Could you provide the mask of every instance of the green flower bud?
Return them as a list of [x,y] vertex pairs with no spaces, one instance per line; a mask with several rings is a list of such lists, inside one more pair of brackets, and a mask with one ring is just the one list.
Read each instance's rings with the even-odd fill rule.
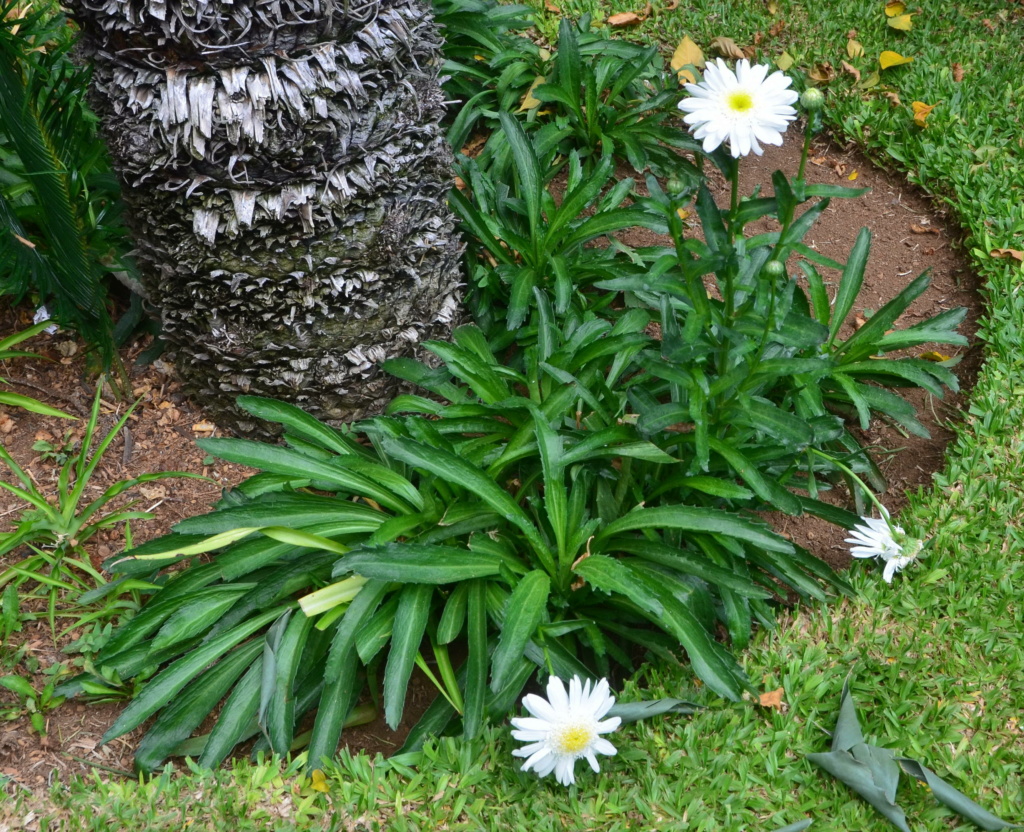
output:
[[675,176],[670,176],[666,182],[666,191],[668,195],[674,197],[682,194],[685,188],[685,183],[679,178]]
[[770,260],[762,267],[762,273],[768,278],[776,280],[785,276],[786,274],[786,270],[784,264],[777,260]]
[[824,95],[819,89],[813,87],[806,89],[800,98],[800,102],[803,108],[809,112],[815,112],[821,110],[824,105]]

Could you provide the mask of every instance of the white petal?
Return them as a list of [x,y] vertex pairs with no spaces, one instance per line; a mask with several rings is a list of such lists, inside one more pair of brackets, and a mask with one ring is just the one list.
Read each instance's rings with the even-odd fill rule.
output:
[[534,767],[540,774],[540,763],[547,758],[554,758],[552,751],[545,746],[532,754],[524,763],[520,770],[527,771]]
[[556,779],[563,785],[570,785],[575,783],[574,770],[574,765],[575,761],[572,757],[566,756],[562,756],[556,761],[555,768]]
[[569,698],[562,681],[559,677],[552,675],[549,679],[547,687],[548,700],[552,708],[559,719],[563,719],[568,712],[569,708]]
[[550,731],[552,726],[551,722],[547,720],[529,717],[515,718],[510,721],[513,727],[519,729],[523,732],[533,732],[546,733]]
[[596,753],[608,756],[613,756],[618,752],[614,745],[602,737],[598,737],[592,745],[592,750]]
[[535,694],[527,694],[523,700],[523,706],[535,717],[550,722],[554,722],[558,721],[559,717],[550,703],[543,698]]

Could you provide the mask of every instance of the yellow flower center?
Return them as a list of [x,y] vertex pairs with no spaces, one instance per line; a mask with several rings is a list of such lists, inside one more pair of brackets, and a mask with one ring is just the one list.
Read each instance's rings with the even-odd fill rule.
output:
[[578,754],[589,746],[594,738],[594,733],[591,727],[585,724],[576,723],[564,726],[554,731],[553,744],[557,751],[564,754]]
[[727,105],[730,110],[739,113],[744,113],[753,108],[754,104],[753,98],[748,92],[741,90],[737,90],[728,94],[727,99]]

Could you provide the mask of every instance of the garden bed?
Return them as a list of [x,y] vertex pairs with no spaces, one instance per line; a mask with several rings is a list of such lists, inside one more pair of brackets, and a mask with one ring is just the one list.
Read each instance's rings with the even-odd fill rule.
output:
[[[900,320],[903,327],[953,307],[966,306],[971,310],[961,331],[972,337],[980,307],[975,280],[956,244],[959,233],[934,206],[904,182],[877,169],[858,154],[823,139],[814,145],[807,171],[808,181],[870,187],[868,196],[836,203],[825,212],[806,242],[824,255],[844,260],[861,226],[870,228],[874,238],[864,286],[854,312],[862,316],[884,304],[921,272],[929,269],[933,284]],[[132,362],[144,345],[137,345],[124,354],[134,394],[143,400],[123,433],[111,446],[90,487],[97,494],[118,480],[154,471],[181,470],[210,478],[163,480],[136,488],[140,508],[153,510],[154,519],[133,525],[134,541],[139,543],[165,533],[180,519],[205,512],[224,488],[235,484],[251,473],[246,468],[206,457],[193,440],[223,434],[197,407],[182,396],[172,370],[163,362],[137,368]],[[27,715],[0,723],[0,773],[34,791],[45,790],[56,770],[61,778],[95,769],[130,772],[137,731],[101,748],[97,742],[119,713],[118,705],[92,706],[71,702],[46,714],[46,736],[34,732]],[[906,490],[928,485],[943,463],[949,421],[957,419],[981,361],[978,347],[964,349],[957,371],[962,391],[939,402],[921,391],[909,396],[932,438],[923,440],[877,422],[860,439],[882,451],[878,461],[890,484],[885,504],[898,513]],[[93,399],[80,350],[70,335],[41,336],[27,346],[50,360],[23,360],[5,367],[0,374],[14,382],[15,390],[84,417]],[[80,425],[0,407],[0,438],[11,455],[30,471],[44,493],[54,488],[58,468],[54,462],[41,460],[32,446],[42,440],[59,447],[70,425],[72,442]],[[43,672],[57,663],[75,660],[60,650],[84,633],[76,627],[53,644],[47,621],[28,621],[0,647],[1,673],[33,674],[37,690],[48,680]],[[812,518],[779,517],[777,529],[837,568],[849,565],[843,530]],[[741,164],[743,193],[761,182],[770,194],[770,173],[777,168],[794,175],[800,157],[800,136],[789,135],[783,148],[769,148],[764,157],[749,157]],[[350,748],[386,753],[400,746],[403,732],[391,733],[382,720],[345,732],[342,739]],[[86,546],[94,566],[122,548],[121,530],[98,537]],[[413,724],[433,695],[429,684],[415,676],[404,725]],[[30,309],[0,311],[0,330],[11,331],[24,327]],[[108,429],[127,407],[106,396],[99,430]],[[0,492],[0,518],[7,525],[23,508],[11,494]],[[650,233],[634,230],[620,235],[621,242],[636,246],[655,244]],[[0,711],[16,702],[14,695],[0,688]],[[727,199],[723,182],[715,197]],[[13,560],[0,558],[0,570]],[[58,632],[71,622],[58,620]]]

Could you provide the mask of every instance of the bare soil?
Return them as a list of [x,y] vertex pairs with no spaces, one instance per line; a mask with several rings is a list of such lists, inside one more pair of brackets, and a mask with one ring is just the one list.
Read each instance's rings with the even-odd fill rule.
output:
[[[951,307],[967,306],[970,310],[964,333],[973,337],[980,308],[977,283],[957,245],[960,232],[935,205],[902,180],[876,168],[858,153],[828,139],[816,141],[807,172],[809,181],[870,187],[870,193],[856,200],[834,200],[806,241],[824,254],[844,262],[862,225],[873,231],[873,245],[864,289],[854,313],[881,307],[924,269],[930,269],[932,285],[899,322],[906,326]],[[102,462],[86,497],[96,495],[116,481],[151,472],[176,470],[197,473],[209,479],[165,479],[136,488],[137,507],[152,511],[154,519],[132,524],[136,544],[167,532],[177,520],[206,511],[222,491],[251,473],[242,467],[209,459],[194,443],[197,438],[222,435],[222,431],[205,416],[200,403],[184,399],[172,368],[161,362],[135,367],[134,360],[145,344],[139,344],[124,352],[134,397],[143,400]],[[46,736],[38,736],[25,716],[0,723],[0,773],[39,793],[56,777],[62,779],[94,770],[131,772],[136,733],[100,747],[99,739],[114,721],[121,706],[70,703],[47,713]],[[940,401],[921,393],[912,398],[932,438],[910,437],[878,421],[859,438],[874,447],[891,486],[885,502],[898,513],[907,489],[929,485],[933,473],[943,466],[944,448],[951,437],[949,423],[958,420],[982,359],[977,344],[959,352],[963,360],[957,369],[963,392]],[[94,394],[78,344],[68,334],[42,335],[26,346],[44,356],[42,360],[22,359],[0,367],[0,376],[9,379],[16,391],[85,417]],[[31,446],[40,439],[59,444],[70,427],[70,442],[81,436],[82,425],[0,407],[0,442],[46,493],[55,494],[58,465],[41,459]],[[55,663],[74,659],[60,650],[83,632],[75,628],[54,641],[45,620],[29,623],[0,647],[0,675],[13,672],[32,677],[37,689],[46,683],[42,672]],[[778,529],[840,569],[849,564],[843,532],[813,518],[779,518]],[[432,688],[421,681],[414,685],[405,728],[395,735],[380,721],[344,733],[349,748],[387,753],[400,746],[403,736],[432,698]],[[742,165],[742,192],[749,193],[757,183],[771,194],[770,175],[776,168],[795,176],[801,144],[800,135],[790,135],[783,148],[769,148],[764,157],[747,158]],[[90,541],[85,547],[95,567],[124,545],[120,528]],[[30,324],[31,309],[0,308],[0,333],[10,333]],[[0,493],[0,532],[9,530],[24,506],[5,490]],[[109,429],[127,406],[105,395],[100,429]],[[627,244],[648,245],[654,241],[638,230],[622,236]],[[16,702],[14,695],[0,687],[0,710]],[[27,554],[18,552],[0,560],[0,571]],[[716,196],[726,203],[725,183],[719,181]],[[14,482],[5,470],[0,476]]]

